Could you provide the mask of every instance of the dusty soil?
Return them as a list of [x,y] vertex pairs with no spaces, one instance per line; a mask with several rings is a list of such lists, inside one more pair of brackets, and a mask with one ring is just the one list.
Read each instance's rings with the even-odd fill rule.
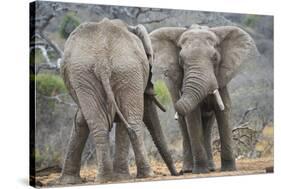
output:
[[[231,172],[220,172],[220,161],[215,159],[216,166],[217,168],[215,172],[204,174],[193,174],[189,173],[179,176],[175,177],[170,175],[168,170],[164,164],[160,162],[152,162],[152,166],[155,174],[155,176],[150,178],[140,179],[133,178],[128,180],[118,181],[118,183],[125,182],[135,182],[146,181],[169,180],[182,179],[197,178],[208,177],[227,176],[242,175],[257,174],[266,173],[266,167],[273,167],[273,158],[261,158],[257,159],[243,159],[237,160],[237,171]],[[83,179],[85,185],[92,184],[97,184],[94,182],[96,173],[96,167],[88,167],[81,170],[81,176]],[[38,185],[45,186],[55,186],[54,182],[58,179],[60,173],[52,173],[46,176],[37,176],[36,179]],[[130,166],[130,173],[134,178],[136,174],[136,170],[135,166]],[[176,163],[177,170],[181,170],[181,163]]]

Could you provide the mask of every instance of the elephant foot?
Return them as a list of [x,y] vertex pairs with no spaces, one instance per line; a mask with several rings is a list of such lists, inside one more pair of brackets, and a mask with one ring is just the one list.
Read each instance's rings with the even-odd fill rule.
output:
[[236,171],[236,166],[235,159],[231,160],[221,160],[221,171]]
[[61,176],[57,182],[57,184],[63,185],[74,184],[82,184],[82,182],[83,182],[81,177],[78,175],[65,175],[65,174]]
[[137,172],[137,176],[135,177],[140,178],[144,178],[153,177],[154,176],[154,172],[153,171],[150,167],[145,167],[147,168],[138,169]]
[[213,160],[209,160],[208,163],[208,167],[209,171],[213,172],[214,170],[215,172],[215,165]]
[[211,171],[209,170],[207,161],[194,161],[193,163],[193,167],[192,172],[193,174],[208,173]]
[[100,183],[98,184],[106,183],[111,181],[115,181],[116,178],[115,178],[114,174],[110,173],[112,174],[100,174],[98,173],[95,179],[95,183]]
[[125,180],[129,180],[133,178],[129,173],[114,173],[114,175],[115,179],[120,181]]
[[192,173],[193,166],[192,163],[186,163],[184,162],[182,169],[179,174],[182,175],[185,173]]

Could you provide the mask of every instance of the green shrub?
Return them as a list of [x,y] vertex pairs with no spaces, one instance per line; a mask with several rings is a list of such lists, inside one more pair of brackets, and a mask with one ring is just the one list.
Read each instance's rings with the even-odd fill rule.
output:
[[164,81],[162,80],[157,80],[154,84],[154,89],[157,96],[157,100],[158,98],[159,100],[162,104],[167,105],[171,102],[171,97],[167,87]]
[[38,74],[36,77],[36,88],[38,93],[48,96],[52,96],[61,93],[66,92],[66,89],[63,81],[61,77],[57,75],[52,74],[48,74],[44,73],[45,74]]
[[59,34],[60,32],[61,37],[64,37],[62,38],[67,39],[71,32],[78,26],[79,26],[80,22],[80,20],[72,13],[67,13],[64,17],[61,24],[60,25]]
[[254,15],[247,15],[244,20],[244,24],[249,27],[253,27],[257,24],[258,18],[258,16]]

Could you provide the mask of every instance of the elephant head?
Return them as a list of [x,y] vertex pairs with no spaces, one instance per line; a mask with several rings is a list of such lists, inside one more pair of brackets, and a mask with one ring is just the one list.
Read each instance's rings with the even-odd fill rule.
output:
[[161,28],[152,32],[150,36],[153,46],[155,57],[154,63],[161,65],[165,70],[165,76],[169,77],[175,85],[180,85],[181,91],[179,91],[181,97],[175,104],[175,108],[178,113],[182,115],[188,115],[208,94],[214,94],[221,110],[223,110],[224,106],[217,89],[225,87],[229,81],[233,78],[239,69],[240,65],[250,60],[256,55],[257,51],[255,44],[251,37],[244,31],[238,27],[230,26],[226,26],[210,28],[197,25],[193,25],[189,28],[171,27]]

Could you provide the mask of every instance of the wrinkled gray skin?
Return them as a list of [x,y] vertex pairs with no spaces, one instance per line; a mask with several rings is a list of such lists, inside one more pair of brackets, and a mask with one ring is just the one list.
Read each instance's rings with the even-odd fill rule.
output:
[[[157,64],[157,68],[161,69],[165,77],[166,83],[170,91],[175,109],[180,115],[178,120],[182,132],[183,140],[183,163],[182,172],[204,173],[215,170],[212,154],[211,141],[211,132],[213,123],[215,119],[217,120],[221,144],[221,171],[232,171],[236,169],[235,160],[232,148],[232,142],[229,118],[231,104],[227,87],[228,82],[234,77],[240,65],[247,62],[257,55],[257,50],[254,42],[250,36],[238,27],[227,26],[211,28],[194,25],[189,28],[171,27],[157,29],[150,34],[150,38],[152,43],[154,54],[154,59],[153,64]],[[217,88],[224,104],[224,110],[220,109],[213,93]]]
[[[137,170],[137,177],[148,177],[154,175],[150,166],[143,141],[143,129],[145,125],[149,130],[155,143],[172,174],[176,174],[176,170],[168,150],[162,130],[155,110],[154,97],[148,91],[153,92],[153,86],[149,80],[150,68],[149,64],[152,60],[153,54],[149,37],[144,27],[140,25],[135,27],[129,26],[119,20],[111,20],[105,19],[98,23],[84,23],[72,32],[65,45],[64,58],[64,63],[61,70],[63,78],[71,96],[78,105],[78,110],[75,116],[75,123],[72,132],[61,176],[59,182],[62,184],[74,184],[81,183],[80,171],[81,155],[86,141],[88,137],[95,144],[98,168],[98,172],[95,182],[101,183],[118,179],[122,179],[130,177],[128,166],[129,141],[132,144],[135,155]],[[113,163],[110,155],[109,134],[113,121],[117,122],[116,133],[116,144],[115,159]]]

